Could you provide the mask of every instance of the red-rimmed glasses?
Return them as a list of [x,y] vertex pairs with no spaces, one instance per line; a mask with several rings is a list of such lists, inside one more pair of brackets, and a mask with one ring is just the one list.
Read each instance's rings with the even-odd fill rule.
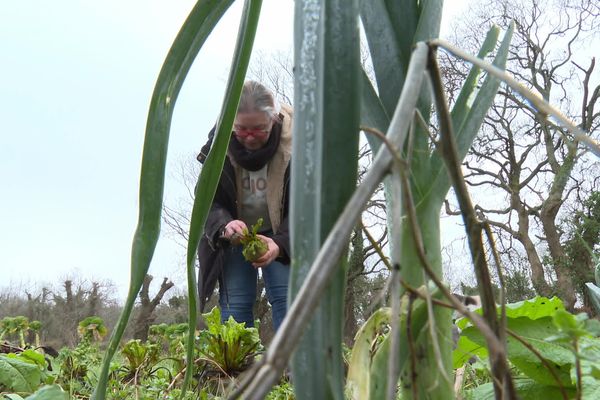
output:
[[234,132],[237,137],[243,138],[247,138],[248,136],[252,136],[258,139],[265,139],[269,134],[271,130],[267,127],[253,128],[240,127],[234,126]]

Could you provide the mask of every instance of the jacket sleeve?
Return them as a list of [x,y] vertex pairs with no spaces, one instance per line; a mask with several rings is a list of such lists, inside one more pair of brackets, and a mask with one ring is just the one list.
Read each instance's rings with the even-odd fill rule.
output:
[[289,229],[288,216],[286,215],[282,221],[278,233],[272,236],[273,241],[277,244],[280,250],[280,255],[278,258],[285,264],[289,264],[291,260],[290,241]]
[[280,251],[280,255],[278,258],[285,264],[289,264],[291,261],[291,249],[289,227],[289,199],[290,177],[291,176],[289,163],[285,173],[284,182],[284,194],[282,218],[278,232],[273,235],[272,239],[279,247]]
[[202,147],[200,152],[196,157],[199,162],[203,164],[206,160],[210,151],[214,138],[216,126],[213,126],[208,135],[208,137],[207,141]]
[[220,237],[222,229],[228,223],[234,219],[227,210],[217,202],[213,202],[205,223],[204,232],[204,236],[207,238],[208,242],[212,249],[215,249],[221,245]]

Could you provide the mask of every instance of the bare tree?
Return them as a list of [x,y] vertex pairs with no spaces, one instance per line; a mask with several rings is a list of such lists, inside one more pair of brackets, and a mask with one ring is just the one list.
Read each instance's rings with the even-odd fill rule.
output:
[[153,279],[153,275],[146,274],[139,294],[140,302],[139,312],[137,315],[135,322],[134,338],[146,341],[148,337],[149,326],[154,323],[155,317],[154,312],[162,300],[166,292],[174,286],[174,283],[169,281],[167,277],[164,277],[159,290],[151,300],[149,293],[150,285]]
[[[579,146],[576,140],[509,88],[504,88],[490,112],[465,164],[467,181],[473,188],[480,217],[489,222],[500,236],[503,248],[514,257],[523,252],[529,263],[531,281],[538,294],[548,296],[556,294],[564,300],[567,307],[572,310],[582,292],[575,286],[576,266],[569,264],[564,244],[566,239],[563,221],[573,209],[578,207],[579,201],[600,188],[598,179],[592,179],[600,175],[598,161]],[[541,0],[519,3],[504,0],[487,2],[478,9],[476,18],[469,17],[469,32],[478,32],[492,20],[506,28],[512,19],[516,22],[516,29],[507,69],[546,100],[559,105],[564,113],[579,123],[580,128],[592,133],[597,131],[600,124],[600,114],[596,109],[600,95],[600,85],[595,77],[595,61],[585,49],[590,40],[597,40],[600,34],[600,6],[597,2],[565,0],[561,1]],[[453,68],[459,73],[463,73],[460,68]]]

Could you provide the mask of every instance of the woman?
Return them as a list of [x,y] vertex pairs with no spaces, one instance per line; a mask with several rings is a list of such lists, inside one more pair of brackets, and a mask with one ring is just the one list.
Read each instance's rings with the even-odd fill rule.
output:
[[[261,269],[268,300],[272,308],[274,330],[279,327],[287,311],[287,292],[289,276],[290,250],[288,225],[292,116],[291,107],[283,106],[277,111],[273,93],[258,82],[248,81],[244,85],[223,170],[205,226],[205,230],[199,246],[199,291],[202,310],[219,281],[219,302],[222,320],[226,321],[231,315],[238,322],[245,322],[247,326],[254,326],[253,306],[256,299],[258,269]],[[245,230],[256,224],[260,217],[264,221],[258,235],[267,245],[267,252],[251,264],[244,259],[239,239]],[[214,127],[209,136],[209,140],[197,158],[203,163],[210,148],[214,134]]]

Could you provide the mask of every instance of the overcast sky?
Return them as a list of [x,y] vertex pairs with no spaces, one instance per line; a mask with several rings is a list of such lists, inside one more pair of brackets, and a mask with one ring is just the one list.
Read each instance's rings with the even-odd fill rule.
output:
[[[148,105],[158,72],[176,34],[195,2],[191,0],[108,0],[97,2],[75,0],[41,1],[22,0],[3,3],[0,21],[0,286],[32,288],[46,282],[55,285],[62,279],[76,277],[91,280],[110,280],[117,285],[119,295],[126,293],[129,277],[131,243],[137,220],[139,170]],[[175,176],[182,159],[193,157],[205,139],[219,112],[243,2],[238,0],[225,16],[196,59],[178,99],[171,129],[166,192],[167,203],[185,194]],[[254,49],[265,51],[291,51],[293,0],[265,0]],[[185,288],[184,251],[167,237],[161,237],[150,270],[158,284],[164,275],[174,280],[181,289]],[[461,9],[455,0],[446,3],[445,24]]]

